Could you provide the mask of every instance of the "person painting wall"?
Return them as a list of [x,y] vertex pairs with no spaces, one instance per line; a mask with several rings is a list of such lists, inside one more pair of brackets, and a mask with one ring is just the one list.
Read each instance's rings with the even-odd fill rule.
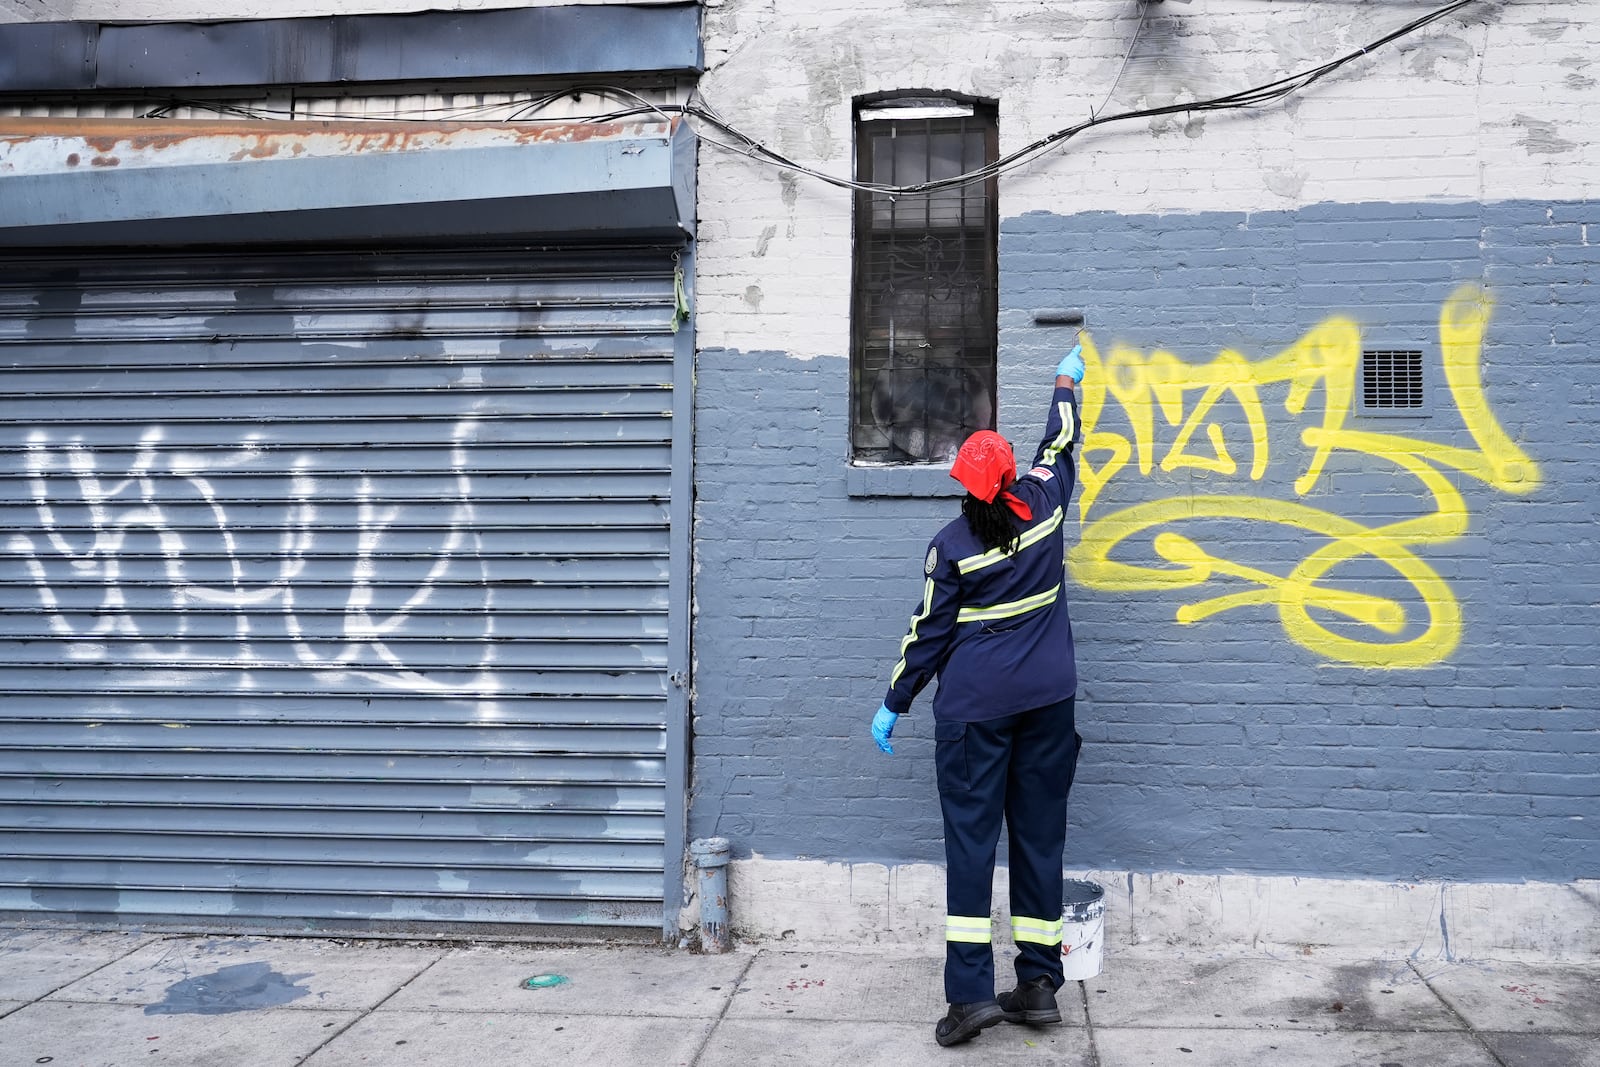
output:
[[[1075,729],[1076,668],[1064,581],[1064,518],[1075,480],[1073,452],[1080,431],[1075,386],[1085,376],[1081,345],[1059,362],[1046,431],[1029,470],[1019,478],[1010,443],[992,430],[977,431],[964,442],[949,472],[966,488],[961,515],[936,533],[926,553],[924,590],[871,730],[880,749],[891,755],[894,724],[931,680],[940,680],[933,704],[937,780],[944,823],[947,882],[945,990],[949,1011],[934,1027],[940,1046],[958,1045],[1001,1021],[1029,1024],[1060,1023],[1055,994],[1062,985],[1062,876],[1067,800],[1081,743]],[[1017,945],[1016,988],[996,998],[990,912],[993,871],[1002,815],[1008,828],[1013,942]]]

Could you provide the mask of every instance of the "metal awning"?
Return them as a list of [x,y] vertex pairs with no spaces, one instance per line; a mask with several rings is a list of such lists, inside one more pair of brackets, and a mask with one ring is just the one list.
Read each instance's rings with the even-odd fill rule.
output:
[[189,90],[248,85],[354,85],[384,82],[423,84],[466,79],[637,75],[643,72],[695,75],[705,68],[696,1],[578,4],[472,11],[443,11],[204,21],[113,22],[75,21],[0,25],[0,94],[74,93],[135,89]]
[[694,133],[680,120],[544,123],[262,122],[43,119],[11,119],[0,139],[0,247],[368,241],[436,238],[687,238],[693,232]]

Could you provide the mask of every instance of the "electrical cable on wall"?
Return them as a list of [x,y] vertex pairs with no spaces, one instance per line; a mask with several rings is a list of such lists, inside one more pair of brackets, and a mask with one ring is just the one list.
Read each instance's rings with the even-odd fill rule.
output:
[[1107,90],[1106,96],[1098,109],[1091,109],[1090,116],[1094,118],[1109,105],[1135,51],[1144,28],[1149,4],[1144,2],[1139,2],[1139,18],[1120,65]]
[[[1109,115],[1091,113],[1089,120],[1056,131],[975,170],[960,175],[904,186],[857,181],[824,172],[790,159],[729,123],[695,88],[687,104],[653,103],[633,90],[607,85],[579,85],[520,101],[413,110],[408,115],[428,118],[360,116],[375,121],[440,121],[445,114],[457,119],[511,107],[513,112],[499,121],[528,121],[555,102],[585,93],[631,98],[636,105],[602,114],[564,120],[575,122],[609,122],[653,113],[670,121],[674,115],[691,117],[733,138],[737,144],[719,140],[696,128],[696,134],[705,142],[757,161],[808,176],[838,188],[898,196],[929,193],[983,182],[1024,165],[1095,126],[1170,115],[1245,109],[1264,106],[1305,88],[1350,63],[1480,0],[1452,0],[1359,48],[1313,68],[1268,83],[1208,99],[1121,112]],[[217,114],[249,118],[354,118],[344,115],[312,113],[205,101],[173,100],[143,116],[160,117],[180,108],[210,111]]]
[[[894,195],[925,193],[982,182],[1030,162],[1046,151],[1095,126],[1124,121],[1200,111],[1220,111],[1258,107],[1290,95],[1375,50],[1412,33],[1478,0],[1454,0],[1355,50],[1319,66],[1266,84],[1205,100],[1123,112],[1108,116],[1093,117],[1082,123],[1056,131],[981,168],[962,175],[906,186],[857,182],[821,172],[789,160],[732,127],[713,113],[706,114],[692,104],[684,107],[684,112],[711,121],[749,146],[747,154],[843,188]],[[638,113],[632,110],[607,117],[619,117]]]

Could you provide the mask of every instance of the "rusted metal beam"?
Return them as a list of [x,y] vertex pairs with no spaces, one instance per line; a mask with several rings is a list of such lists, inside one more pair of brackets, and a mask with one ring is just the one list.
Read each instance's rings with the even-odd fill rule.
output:
[[0,139],[0,246],[133,242],[167,244],[214,240],[346,239],[365,236],[405,237],[568,234],[684,236],[692,226],[692,134],[680,120],[519,124],[497,123],[136,121],[40,118],[9,121]]

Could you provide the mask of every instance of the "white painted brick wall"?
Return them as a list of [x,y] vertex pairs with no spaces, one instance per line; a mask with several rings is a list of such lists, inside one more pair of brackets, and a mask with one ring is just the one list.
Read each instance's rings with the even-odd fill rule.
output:
[[[1473,6],[1356,62],[1282,103],[1252,110],[1209,114],[1186,135],[1182,116],[1155,133],[1149,120],[1099,127],[1001,180],[1001,215],[1009,218],[1030,210],[1148,212],[1283,210],[1318,202],[1583,198],[1600,187],[1600,76],[1600,5],[1514,0]],[[1104,101],[1136,27],[1129,0],[1076,0],[1068,10],[1046,9],[1033,0],[873,0],[724,0],[704,12],[708,69],[701,91],[730,123],[800,162],[844,178],[852,169],[851,102],[862,93],[911,88],[956,91],[998,99],[1002,154],[1085,118]],[[804,177],[784,182],[773,169],[707,145],[702,148],[699,196],[703,220],[698,265],[700,345],[783,351],[800,358],[848,351],[849,194]],[[1186,28],[1176,66],[1184,72],[1164,99],[1246,88],[1335,57],[1430,9],[1426,4],[1198,0],[1151,9],[1153,18]],[[1133,81],[1152,82],[1133,62],[1109,110],[1131,107]],[[751,284],[765,295],[757,314],[744,299]],[[793,288],[804,298],[773,301],[775,292]],[[1575,149],[1547,152],[1563,139]]]

